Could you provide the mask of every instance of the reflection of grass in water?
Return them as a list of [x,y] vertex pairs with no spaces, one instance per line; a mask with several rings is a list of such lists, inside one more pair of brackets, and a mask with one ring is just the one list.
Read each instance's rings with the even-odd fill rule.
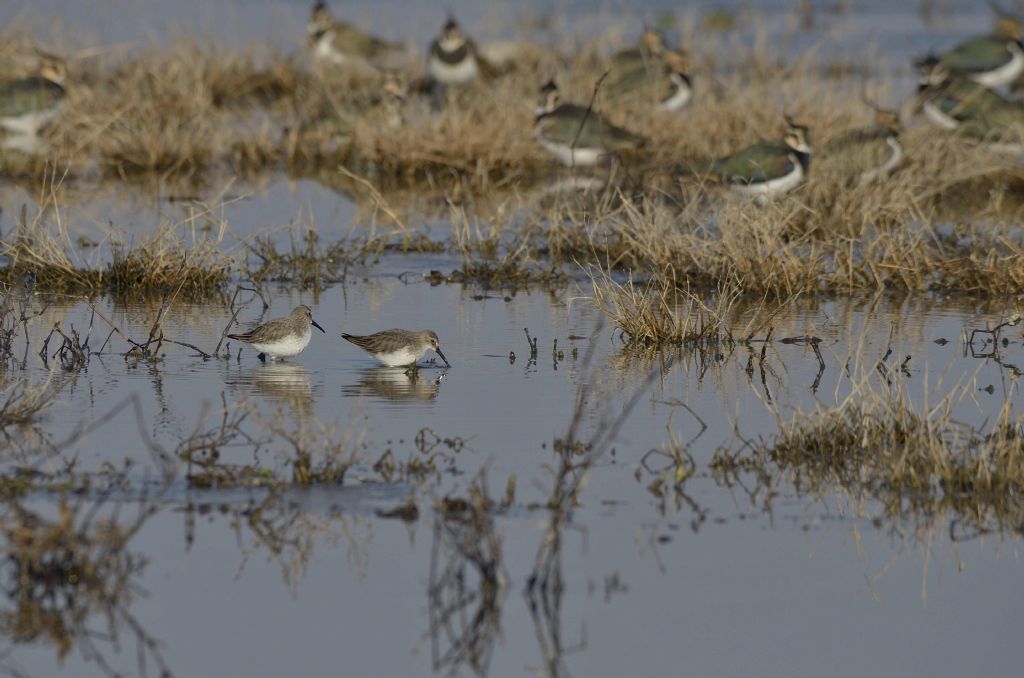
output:
[[[138,666],[142,672],[151,660],[163,675],[169,672],[154,638],[148,635],[129,610],[138,589],[137,580],[147,561],[127,549],[129,543],[151,513],[151,507],[144,501],[135,520],[123,520],[116,509],[102,515],[103,502],[94,500],[71,503],[64,496],[52,518],[32,511],[16,502],[6,502],[0,511],[0,536],[4,541],[4,589],[9,604],[0,610],[0,630],[14,644],[50,644],[61,662],[76,646],[86,662],[91,662],[106,675],[121,675],[109,662],[111,653],[119,653],[119,637],[126,634],[136,639]],[[96,625],[106,620],[106,632],[99,632]]]
[[878,391],[866,381],[839,405],[797,415],[782,424],[780,433],[770,441],[752,441],[736,452],[718,451],[711,463],[711,471],[721,484],[744,486],[740,478],[753,477],[757,483],[750,493],[753,500],[760,498],[768,509],[780,483],[788,480],[799,495],[818,495],[842,490],[857,498],[879,501],[887,519],[932,523],[946,515],[952,516],[957,530],[951,533],[954,539],[995,531],[1020,532],[1024,523],[1024,437],[1024,418],[1013,416],[1011,397],[1007,398],[995,423],[985,431],[954,420],[952,406],[969,395],[967,387],[956,387],[935,405],[915,406],[901,386]]
[[[428,633],[431,643],[433,670],[457,673],[461,666],[468,666],[475,675],[486,675],[492,653],[499,637],[502,605],[508,586],[503,560],[503,541],[495,521],[496,503],[489,498],[485,477],[480,474],[470,485],[467,499],[455,501],[447,497],[438,504],[434,519],[433,542],[427,591],[430,626]],[[511,500],[510,495],[501,507],[506,510]]]

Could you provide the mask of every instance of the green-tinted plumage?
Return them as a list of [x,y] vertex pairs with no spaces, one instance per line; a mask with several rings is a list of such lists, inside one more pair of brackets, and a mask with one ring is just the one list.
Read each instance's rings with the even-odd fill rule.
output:
[[952,72],[964,74],[974,74],[986,72],[1004,66],[1010,62],[1014,56],[1008,48],[1010,41],[1002,35],[991,35],[974,38],[963,42],[939,57],[941,63]]
[[61,101],[65,94],[64,88],[60,85],[40,76],[32,76],[0,85],[0,117],[6,118],[41,112],[56,107]]
[[386,41],[369,34],[358,27],[342,22],[336,21],[333,26],[333,47],[340,52],[357,55],[367,59],[376,59],[388,53],[402,51],[402,46]]
[[633,97],[662,97],[667,94],[667,90],[670,84],[667,70],[663,64],[652,61],[637,60],[630,63],[618,65],[613,65],[604,88],[609,99],[617,102]]
[[[1024,109],[1018,103],[1009,101],[997,93],[979,84],[957,77],[949,77],[940,83],[921,87],[919,94],[924,106],[931,106],[956,124],[956,130],[966,136],[984,141],[1020,143],[1024,140]],[[925,112],[931,116],[935,114],[926,108]]]
[[767,182],[788,175],[796,169],[794,161],[795,151],[782,141],[766,141],[754,144],[714,162],[712,166],[712,173],[728,183],[747,184]]
[[573,104],[562,104],[549,113],[540,116],[537,121],[538,133],[546,140],[556,144],[569,145],[576,141],[576,148],[602,148],[606,150],[623,150],[642,146],[644,142],[643,138],[610,123],[595,111],[591,110],[588,115],[586,107]]
[[891,171],[903,156],[897,135],[891,128],[885,125],[874,125],[869,127],[852,130],[837,137],[824,147],[815,159],[815,173],[868,178],[877,174]]

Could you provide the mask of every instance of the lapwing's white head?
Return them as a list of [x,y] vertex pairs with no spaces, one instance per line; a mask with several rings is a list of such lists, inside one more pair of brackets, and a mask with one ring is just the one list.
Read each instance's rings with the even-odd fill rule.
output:
[[438,43],[441,49],[445,52],[454,52],[462,48],[466,42],[466,38],[459,25],[453,16],[449,16],[447,21],[443,27],[441,33]]
[[897,111],[888,109],[876,108],[874,117],[876,125],[882,126],[886,128],[894,134],[899,134],[902,130],[902,123],[900,113]]
[[808,127],[799,124],[789,117],[785,115],[785,120],[787,124],[788,128],[783,138],[785,144],[796,152],[803,154],[810,155],[811,151],[810,136]]
[[39,62],[38,69],[40,76],[50,81],[60,85],[64,84],[67,74],[66,63],[64,59],[54,55],[38,51]]
[[665,52],[665,43],[663,35],[657,30],[650,28],[646,28],[641,37],[640,44],[642,48],[652,55],[659,56]]
[[396,102],[405,102],[408,95],[408,87],[407,83],[399,71],[392,70],[385,71],[382,87],[387,97]]
[[333,21],[329,8],[323,0],[319,0],[312,6],[310,21],[307,28],[310,34],[318,33],[322,35],[325,32],[330,28]]
[[874,111],[874,122],[876,126],[887,128],[892,134],[897,135],[902,131],[902,121],[900,111],[883,108],[875,101],[870,98],[867,94],[866,88],[862,86],[860,97],[863,103]]
[[540,117],[552,112],[558,107],[560,99],[558,86],[552,78],[540,88],[538,104],[536,110],[536,116]]
[[947,67],[934,55],[930,55],[915,62],[915,66],[919,74],[919,87],[923,88],[940,85],[950,78],[950,73]]
[[999,35],[1010,39],[1019,42],[1024,38],[1024,28],[1020,18],[1008,12],[1004,9],[994,2],[990,1],[989,4],[996,16],[996,26],[995,33]]
[[[687,51],[683,49],[675,49],[671,48],[665,50],[663,57],[665,63],[671,73],[686,76],[689,69],[689,55]],[[687,81],[690,78],[686,77]]]

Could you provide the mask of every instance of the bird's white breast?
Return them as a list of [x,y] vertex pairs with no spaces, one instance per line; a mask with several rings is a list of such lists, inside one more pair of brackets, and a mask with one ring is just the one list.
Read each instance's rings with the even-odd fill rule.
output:
[[788,192],[800,184],[804,177],[803,166],[794,155],[789,157],[795,168],[786,175],[768,181],[748,184],[740,183],[732,183],[733,190],[742,195],[751,196],[769,196]]
[[428,66],[429,72],[432,78],[443,85],[462,85],[470,83],[477,78],[479,71],[476,59],[470,54],[460,62],[453,64],[444,62],[432,54]]
[[385,366],[392,367],[407,366],[412,364],[421,358],[425,351],[415,352],[406,346],[401,349],[386,353],[376,353],[372,356]]
[[1013,83],[1024,71],[1024,53],[1016,42],[1010,41],[1007,47],[1012,56],[1009,62],[993,70],[971,76],[972,80],[987,87],[994,88]]
[[960,123],[957,120],[943,112],[933,102],[927,102],[923,105],[923,109],[926,116],[933,124],[942,129],[951,130],[956,129]]
[[309,344],[311,337],[311,329],[307,328],[304,334],[294,334],[288,335],[281,339],[272,342],[262,343],[251,343],[255,349],[272,357],[288,357],[296,355],[302,351]]
[[58,107],[53,107],[48,109],[26,113],[19,116],[13,116],[0,118],[0,126],[9,131],[16,134],[29,135],[35,135],[44,127],[52,121],[58,112]]

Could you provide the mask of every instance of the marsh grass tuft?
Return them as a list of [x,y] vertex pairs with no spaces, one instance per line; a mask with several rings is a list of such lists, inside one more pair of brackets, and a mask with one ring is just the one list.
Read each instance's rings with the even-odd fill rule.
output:
[[0,256],[7,258],[7,265],[0,267],[0,284],[28,286],[38,291],[78,294],[107,293],[115,295],[176,293],[189,298],[208,297],[219,292],[229,279],[234,266],[234,259],[219,248],[223,240],[223,227],[218,235],[187,240],[180,234],[181,224],[165,224],[133,243],[115,239],[107,253],[95,250],[91,261],[86,260],[81,248],[74,243],[63,222],[48,223],[45,205],[30,222],[24,219],[10,241],[0,241]]
[[991,531],[1020,531],[1024,521],[1024,435],[1024,417],[1014,415],[1009,397],[994,424],[983,430],[957,421],[951,413],[955,404],[968,395],[965,387],[952,388],[938,403],[929,406],[915,405],[899,384],[883,391],[866,383],[838,405],[811,412],[800,412],[780,424],[780,433],[772,440],[750,442],[748,447],[734,453],[719,451],[710,464],[714,476],[729,486],[739,474],[750,473],[757,477],[760,496],[768,503],[782,480],[790,482],[798,494],[819,495],[841,489],[857,500],[868,498],[878,501],[887,519],[935,520],[948,512],[956,518],[953,538],[964,538]]
[[676,345],[698,347],[731,342],[732,336],[727,325],[730,313],[739,295],[739,289],[731,285],[703,298],[686,287],[681,289],[674,278],[655,278],[639,288],[630,277],[624,282],[617,282],[608,272],[591,270],[591,276],[594,306],[608,317],[630,342],[645,346]]

